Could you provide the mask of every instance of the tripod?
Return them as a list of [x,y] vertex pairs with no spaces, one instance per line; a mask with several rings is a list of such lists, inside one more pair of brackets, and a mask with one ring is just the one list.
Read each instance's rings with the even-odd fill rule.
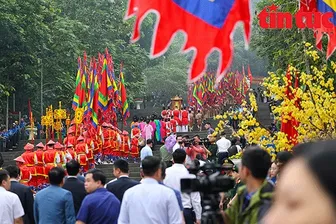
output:
[[216,199],[215,195],[210,195],[206,194],[208,195],[203,195],[203,204],[202,209],[203,211],[201,221],[202,224],[223,224],[224,222],[222,215],[220,213],[217,200]]

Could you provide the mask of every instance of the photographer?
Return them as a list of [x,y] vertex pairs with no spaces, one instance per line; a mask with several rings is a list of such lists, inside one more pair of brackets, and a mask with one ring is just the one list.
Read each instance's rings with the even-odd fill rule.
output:
[[197,135],[196,134],[193,138],[193,142],[186,150],[186,154],[191,158],[189,159],[194,160],[196,158],[197,154],[201,154],[201,155],[203,159],[207,159],[207,154],[210,154],[209,150],[202,144],[201,146],[200,143],[201,141],[199,136]]
[[269,183],[266,179],[271,163],[271,157],[266,151],[257,146],[246,149],[243,154],[241,166],[239,170],[239,176],[241,180],[245,185],[237,190],[237,194],[230,207],[225,212],[224,216],[226,224],[255,223],[260,223],[260,222],[270,208],[274,188],[273,184]]

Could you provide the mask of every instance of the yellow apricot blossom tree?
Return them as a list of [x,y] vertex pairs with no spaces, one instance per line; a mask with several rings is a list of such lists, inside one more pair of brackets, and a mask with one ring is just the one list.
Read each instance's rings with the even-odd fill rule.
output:
[[[291,150],[295,143],[336,138],[336,101],[335,84],[336,62],[332,61],[326,61],[320,57],[317,51],[313,50],[313,46],[309,43],[305,43],[305,53],[307,56],[308,71],[301,71],[290,65],[286,74],[278,75],[272,72],[269,73],[269,77],[265,78],[263,85],[266,90],[266,95],[279,103],[271,109],[277,121],[286,123],[293,120],[297,121],[295,128],[297,135],[296,141],[292,141],[285,133],[280,131],[273,133],[265,127],[263,127],[253,115],[258,109],[255,97],[251,92],[249,95],[249,104],[243,101],[242,108],[242,112],[235,112],[229,111],[215,118],[220,120],[214,134],[216,134],[223,129],[224,124],[235,117],[239,120],[239,128],[234,134],[238,136],[245,136],[248,142],[258,144],[273,154],[274,151]],[[297,88],[292,84],[296,81]],[[291,80],[287,79],[291,76]]]

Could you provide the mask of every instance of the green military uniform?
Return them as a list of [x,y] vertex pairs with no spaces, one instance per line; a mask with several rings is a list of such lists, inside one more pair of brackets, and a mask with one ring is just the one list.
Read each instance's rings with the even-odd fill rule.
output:
[[217,157],[216,155],[218,148],[217,144],[215,143],[213,143],[209,145],[208,150],[211,152],[211,156],[208,157],[208,161],[209,160],[216,163],[217,161],[216,162]]
[[245,198],[248,194],[245,186],[240,187],[237,192],[237,198],[233,201],[232,206],[225,211],[227,217],[230,224],[255,224],[259,223],[269,209],[271,205],[272,197],[274,186],[266,180],[265,180],[260,189],[255,192],[251,198],[249,203],[243,212],[243,205]]
[[235,195],[236,195],[237,191],[240,187],[244,186],[244,183],[240,181],[236,183],[233,189],[229,190],[228,192],[228,196],[231,201]]

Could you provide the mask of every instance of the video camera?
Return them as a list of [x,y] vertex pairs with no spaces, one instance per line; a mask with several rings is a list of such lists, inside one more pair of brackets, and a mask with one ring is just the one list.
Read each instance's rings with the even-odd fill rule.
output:
[[196,174],[202,171],[203,176],[197,176],[197,178],[189,178],[181,179],[181,191],[187,193],[196,192],[200,192],[204,194],[216,194],[220,192],[226,192],[233,188],[235,184],[234,180],[227,176],[223,175],[227,169],[213,163],[206,163],[203,167],[197,168],[199,167],[192,167],[188,169],[191,174]]
[[[184,141],[184,145],[185,147],[189,147],[193,145],[195,145],[195,141],[192,137],[191,139],[188,139]],[[209,139],[207,138],[201,138],[199,144],[199,145],[203,145],[207,148],[210,144]]]
[[192,167],[188,169],[191,174],[196,174],[202,171],[203,176],[197,175],[197,178],[181,179],[181,191],[185,193],[200,192],[202,199],[202,214],[201,223],[214,224],[222,224],[224,221],[221,212],[219,208],[219,200],[218,193],[222,192],[226,192],[233,188],[236,182],[231,178],[223,174],[227,171],[227,168],[216,165],[213,163],[207,163],[202,167]]

